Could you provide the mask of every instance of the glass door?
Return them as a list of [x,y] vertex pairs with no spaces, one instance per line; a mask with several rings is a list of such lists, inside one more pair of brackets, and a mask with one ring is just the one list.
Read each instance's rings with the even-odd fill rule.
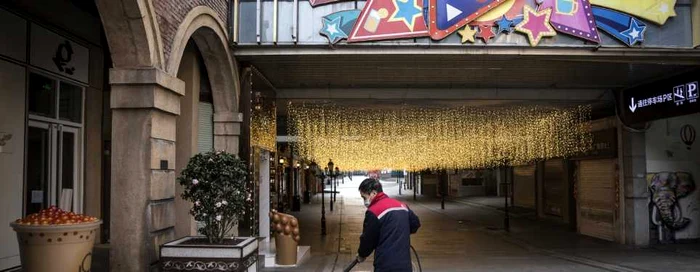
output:
[[79,150],[79,129],[72,127],[62,125],[58,125],[58,158],[56,166],[58,170],[56,184],[56,205],[64,210],[69,210],[80,213],[81,201],[78,183],[80,171],[79,170],[80,161]]
[[55,205],[66,211],[81,212],[82,198],[79,184],[80,176],[80,145],[79,128],[45,122],[30,120],[28,128],[27,167],[27,181],[25,202],[26,214],[34,213],[51,205]]
[[27,155],[26,159],[27,166],[25,200],[25,214],[35,213],[51,204],[50,198],[51,194],[49,185],[54,182],[54,177],[55,169],[53,169],[56,154],[53,152],[56,142],[56,136],[53,132],[52,125],[47,123],[33,121],[29,121],[27,135]]

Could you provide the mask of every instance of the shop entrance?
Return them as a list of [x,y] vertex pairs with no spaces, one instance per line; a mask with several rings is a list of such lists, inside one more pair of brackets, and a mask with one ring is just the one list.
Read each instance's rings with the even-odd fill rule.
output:
[[56,205],[62,209],[78,213],[82,212],[82,128],[83,88],[79,86],[32,72],[29,76],[29,116],[27,127],[27,141],[25,199],[25,214],[35,213],[51,205]]

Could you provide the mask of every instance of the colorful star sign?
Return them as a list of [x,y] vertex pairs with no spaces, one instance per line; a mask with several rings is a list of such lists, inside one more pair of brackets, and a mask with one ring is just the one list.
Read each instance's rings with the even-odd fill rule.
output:
[[348,38],[348,42],[355,42],[422,37],[428,36],[428,30],[423,17],[423,0],[368,0],[352,30]]
[[504,3],[507,0],[429,0],[429,23],[430,35],[432,39],[439,40],[444,38],[480,16]]
[[348,39],[348,33],[350,33],[360,13],[360,10],[347,10],[334,13],[327,15],[322,18],[323,25],[320,31],[320,34],[326,36],[328,39],[330,44],[334,44],[338,42],[343,39]]
[[469,25],[467,25],[461,30],[457,31],[457,32],[461,37],[461,41],[462,43],[466,43],[468,41],[472,43],[476,42],[475,41],[475,35],[477,32],[477,30],[473,28]]
[[607,0],[590,0],[591,4],[616,10],[654,22],[660,25],[664,24],[668,18],[676,16],[675,8],[676,0],[617,0],[613,1]]
[[539,8],[540,10],[548,8],[552,9],[551,19],[551,24],[555,29],[556,31],[584,39],[596,43],[600,43],[600,37],[596,27],[595,20],[591,11],[591,6],[588,0],[542,0]]
[[[422,19],[422,5],[418,4],[419,0],[396,0],[391,2],[393,2],[395,9],[394,13],[390,17],[388,21],[391,22],[398,22],[396,21],[404,22],[408,28],[412,31],[414,30],[417,19]],[[418,23],[424,23],[424,21],[418,21]]]
[[527,34],[531,46],[536,46],[540,41],[542,37],[551,37],[557,34],[550,24],[552,9],[550,8],[537,11],[529,6],[524,6],[524,17],[522,22],[515,27],[516,31]]
[[[496,23],[496,22],[504,17],[508,20],[514,20],[518,17],[522,17],[523,6],[525,5],[525,0],[505,0],[504,2],[468,24],[475,26],[482,24]],[[514,22],[513,26],[518,24]]]
[[503,33],[501,32],[511,33],[512,31],[512,27],[514,26],[514,22],[513,20],[509,20],[505,15],[501,19],[495,22],[495,23],[498,28],[497,33]]
[[598,7],[593,7],[592,9],[598,28],[618,39],[627,45],[632,46],[637,43],[643,42],[646,29],[646,25],[639,20],[627,14],[609,9]]
[[491,38],[495,37],[495,33],[493,32],[492,27],[491,25],[479,25],[479,32],[478,37],[482,39],[485,42],[483,43],[488,43]]

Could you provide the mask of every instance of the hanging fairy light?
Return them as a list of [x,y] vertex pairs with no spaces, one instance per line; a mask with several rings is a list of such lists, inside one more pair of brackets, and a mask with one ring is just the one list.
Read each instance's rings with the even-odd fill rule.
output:
[[265,104],[259,92],[255,93],[255,100],[253,104],[253,110],[251,116],[251,146],[255,146],[270,151],[276,150],[276,107],[273,103],[269,104]]
[[297,149],[304,158],[320,161],[330,158],[349,170],[387,168],[414,171],[425,169],[471,169],[523,164],[539,159],[571,156],[589,150],[593,144],[589,125],[590,117],[590,106],[581,106],[569,109],[562,109],[535,107],[524,107],[501,109],[488,109],[463,107],[438,109],[411,107],[390,110],[382,109],[362,109],[325,105],[289,104],[289,134],[297,137]]

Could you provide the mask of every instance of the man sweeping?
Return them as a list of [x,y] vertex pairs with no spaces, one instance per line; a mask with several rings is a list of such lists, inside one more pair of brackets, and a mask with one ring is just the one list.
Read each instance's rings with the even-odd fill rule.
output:
[[358,262],[363,262],[374,250],[375,254],[374,267],[376,272],[391,271],[412,271],[410,252],[410,235],[416,233],[420,225],[420,219],[403,203],[389,197],[383,192],[381,183],[376,179],[370,178],[364,180],[359,187],[359,191],[368,210],[366,211],[357,259]]

